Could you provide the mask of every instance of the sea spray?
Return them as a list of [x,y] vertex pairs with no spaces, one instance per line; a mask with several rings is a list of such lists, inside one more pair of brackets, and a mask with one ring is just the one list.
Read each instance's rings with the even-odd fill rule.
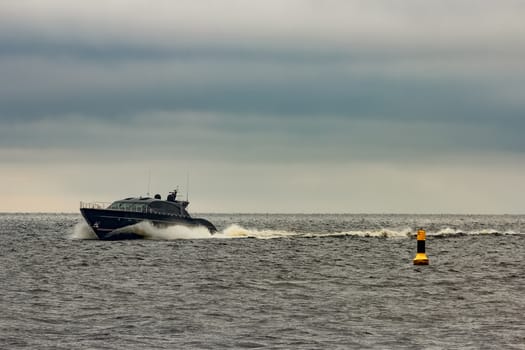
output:
[[214,236],[209,232],[207,228],[201,226],[195,227],[189,227],[181,225],[177,225],[164,227],[157,227],[149,222],[145,221],[123,229],[129,232],[132,232],[144,237],[144,239],[159,240],[199,239],[210,239]]
[[76,224],[73,229],[73,233],[69,236],[70,239],[77,240],[81,240],[98,239],[98,238],[95,233],[88,224],[84,221],[83,221]]

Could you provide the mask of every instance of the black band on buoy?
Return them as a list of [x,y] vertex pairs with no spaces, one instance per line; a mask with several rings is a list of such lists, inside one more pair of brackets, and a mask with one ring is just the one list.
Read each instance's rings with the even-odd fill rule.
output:
[[425,253],[425,240],[418,240],[417,243],[417,253]]

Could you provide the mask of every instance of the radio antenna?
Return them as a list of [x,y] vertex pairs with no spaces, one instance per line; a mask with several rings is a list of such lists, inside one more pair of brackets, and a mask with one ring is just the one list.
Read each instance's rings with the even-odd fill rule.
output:
[[147,194],[148,198],[150,195],[150,191],[151,175],[151,169],[148,169],[148,181]]
[[188,203],[189,199],[189,172],[187,172],[186,181],[186,200]]

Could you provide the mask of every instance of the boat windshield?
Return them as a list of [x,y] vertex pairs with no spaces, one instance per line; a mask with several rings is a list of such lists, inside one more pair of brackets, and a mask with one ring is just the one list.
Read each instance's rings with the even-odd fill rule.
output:
[[158,201],[150,204],[150,208],[154,211],[161,213],[170,214],[177,214],[177,215],[181,214],[181,210],[180,210],[179,206],[169,202]]

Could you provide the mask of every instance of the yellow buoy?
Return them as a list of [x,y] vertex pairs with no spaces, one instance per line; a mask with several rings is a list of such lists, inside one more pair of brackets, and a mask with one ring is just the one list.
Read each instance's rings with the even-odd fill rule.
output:
[[425,244],[426,234],[425,230],[418,230],[417,237],[417,253],[414,259],[413,260],[413,264],[416,265],[427,265],[429,264],[429,260],[425,252]]

